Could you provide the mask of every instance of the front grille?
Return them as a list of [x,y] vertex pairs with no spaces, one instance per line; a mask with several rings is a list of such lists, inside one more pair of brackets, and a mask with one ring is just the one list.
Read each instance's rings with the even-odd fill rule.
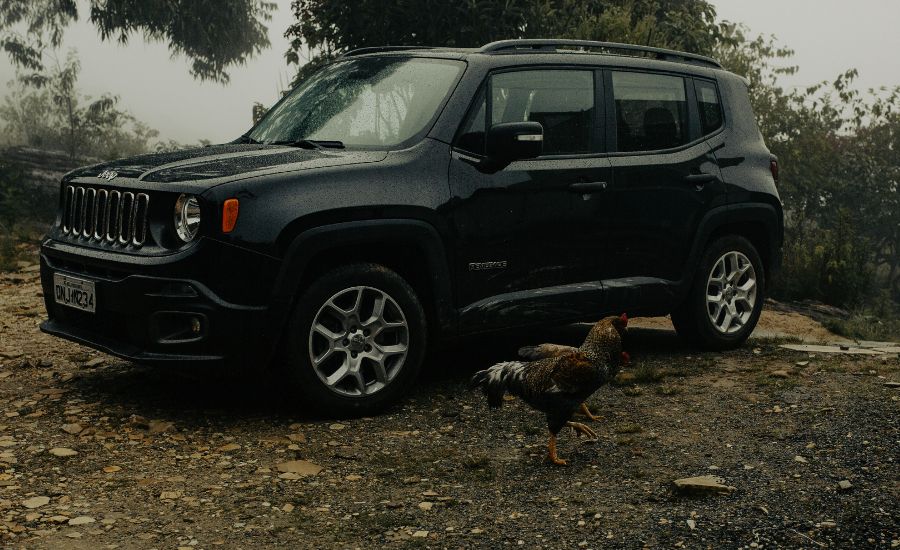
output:
[[150,199],[149,194],[78,186],[66,186],[65,191],[61,230],[66,236],[113,245],[139,247],[144,244],[147,234],[149,203]]

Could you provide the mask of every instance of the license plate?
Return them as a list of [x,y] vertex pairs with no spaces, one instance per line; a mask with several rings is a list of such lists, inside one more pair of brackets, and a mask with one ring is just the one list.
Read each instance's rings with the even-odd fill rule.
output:
[[95,292],[95,282],[76,278],[54,273],[54,294],[56,303],[64,305],[88,312],[94,313],[96,309]]

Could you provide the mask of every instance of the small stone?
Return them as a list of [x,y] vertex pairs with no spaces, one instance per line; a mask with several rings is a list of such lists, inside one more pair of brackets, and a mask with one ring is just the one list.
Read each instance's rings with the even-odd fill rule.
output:
[[681,492],[702,493],[727,493],[736,490],[736,488],[725,484],[725,480],[715,476],[706,475],[687,478],[678,479],[673,482],[676,489]]
[[418,503],[418,507],[419,509],[425,511],[430,511],[433,507],[434,504],[431,502],[426,501]]
[[182,491],[162,491],[159,498],[162,500],[172,500],[180,498],[183,494]]
[[470,534],[476,535],[483,534],[484,532],[484,530],[479,528],[474,528],[470,530]]
[[89,524],[95,522],[94,518],[87,516],[79,516],[74,518],[73,518],[68,521],[68,525],[73,526]]
[[844,491],[849,491],[853,487],[850,481],[848,480],[842,480],[838,482],[838,486],[839,490]]
[[217,451],[222,452],[228,452],[240,449],[242,447],[238,444],[232,443],[229,443],[218,448]]
[[794,457],[794,461],[800,463],[808,463],[808,461],[805,457],[798,455]]
[[691,530],[695,530],[696,528],[696,521],[692,519],[688,519],[687,518],[686,523],[690,529]]
[[70,434],[75,435],[81,432],[83,428],[80,424],[74,423],[65,424],[61,427],[62,431]]
[[339,431],[344,429],[347,427],[343,424],[337,423],[333,423],[328,426],[329,429],[335,431]]
[[362,479],[362,476],[354,474],[352,474],[345,476],[344,480],[351,481],[358,481]]
[[772,377],[779,378],[787,378],[789,377],[789,373],[785,370],[775,370],[770,372],[770,376]]
[[308,461],[302,460],[294,460],[277,464],[276,469],[281,472],[288,473],[293,473],[301,475],[316,475],[322,471],[323,467]]
[[287,436],[288,439],[293,442],[298,443],[306,443],[306,437],[304,434],[300,433],[292,433]]
[[281,509],[283,512],[288,513],[292,512],[295,508],[293,504],[288,503],[284,505],[283,505]]
[[74,456],[78,454],[78,452],[74,450],[69,448],[60,447],[50,448],[49,453],[58,457],[70,457]]
[[779,413],[783,412],[783,410],[780,406],[776,405],[774,405],[772,411],[775,413]]
[[96,368],[102,365],[106,361],[102,358],[96,358],[88,361],[82,364],[82,368]]
[[837,526],[836,522],[828,520],[819,523],[818,525],[820,528],[824,528],[828,529],[837,527]]
[[14,359],[22,357],[25,354],[19,350],[5,350],[0,352],[0,357],[7,359]]
[[900,382],[893,381],[889,381],[882,384],[886,387],[893,388],[900,388]]
[[419,530],[415,532],[411,535],[415,538],[424,538],[428,536],[429,532],[424,530]]
[[107,466],[102,469],[106,473],[114,473],[120,471],[122,468],[120,466],[112,465],[111,466]]
[[150,434],[158,434],[166,432],[171,430],[174,428],[174,424],[170,422],[163,421],[157,420],[153,420],[148,423],[147,428]]
[[50,502],[50,498],[46,496],[36,496],[22,501],[23,506],[28,509],[34,509],[45,505]]

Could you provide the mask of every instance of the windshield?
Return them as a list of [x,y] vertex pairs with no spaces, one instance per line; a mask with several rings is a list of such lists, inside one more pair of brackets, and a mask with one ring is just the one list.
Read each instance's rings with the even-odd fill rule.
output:
[[320,141],[339,141],[349,147],[372,148],[389,148],[405,143],[426,130],[463,69],[463,63],[458,61],[421,58],[377,57],[352,59],[331,64],[316,72],[275,107],[249,134],[249,138],[264,143],[283,143],[301,140]]

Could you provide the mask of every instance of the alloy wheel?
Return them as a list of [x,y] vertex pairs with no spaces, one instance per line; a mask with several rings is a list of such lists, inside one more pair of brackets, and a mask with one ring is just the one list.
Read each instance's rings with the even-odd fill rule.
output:
[[730,251],[722,255],[714,264],[708,278],[706,294],[707,310],[710,320],[717,331],[723,334],[732,334],[741,330],[751,318],[757,299],[757,277],[751,261],[742,252]]

